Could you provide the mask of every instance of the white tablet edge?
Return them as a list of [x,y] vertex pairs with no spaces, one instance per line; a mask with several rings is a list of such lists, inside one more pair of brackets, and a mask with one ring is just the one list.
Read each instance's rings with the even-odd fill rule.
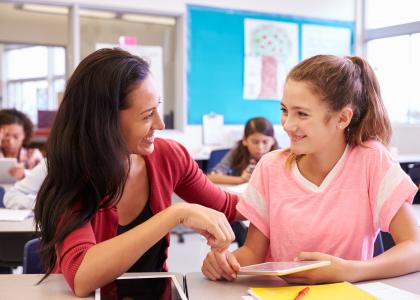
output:
[[[240,271],[239,270],[238,275],[253,275],[272,276],[281,276],[289,274],[296,273],[321,267],[326,266],[331,264],[331,262],[329,261],[316,261],[318,262],[312,264],[295,267],[290,268],[288,269],[276,271]],[[267,262],[265,263],[261,263],[263,264],[267,264]]]

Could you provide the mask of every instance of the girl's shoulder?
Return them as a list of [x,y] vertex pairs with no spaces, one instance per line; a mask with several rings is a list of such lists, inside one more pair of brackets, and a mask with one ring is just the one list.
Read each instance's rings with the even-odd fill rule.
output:
[[352,148],[352,152],[357,155],[360,156],[374,157],[377,156],[385,156],[391,158],[391,154],[387,147],[385,145],[378,141],[374,140],[368,140],[361,145],[353,146]]
[[290,154],[290,150],[288,149],[277,149],[279,150],[274,150],[266,154],[259,160],[258,164],[266,165],[281,164],[285,164]]

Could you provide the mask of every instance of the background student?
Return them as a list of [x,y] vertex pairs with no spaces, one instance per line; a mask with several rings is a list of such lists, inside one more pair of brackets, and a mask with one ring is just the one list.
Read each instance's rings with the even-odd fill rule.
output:
[[1,142],[0,157],[16,158],[18,162],[15,166],[10,169],[9,173],[18,180],[22,179],[25,175],[25,170],[29,170],[36,166],[43,157],[42,153],[38,149],[34,148],[29,149],[28,146],[31,138],[33,125],[29,118],[23,113],[15,109],[4,109],[0,111],[0,118]]
[[[246,193],[236,208],[252,222],[245,245],[233,253],[213,251],[207,255],[202,268],[203,273],[212,280],[221,278],[234,279],[240,265],[249,265],[269,260],[278,261],[305,260],[330,260],[330,266],[283,276],[288,282],[309,284],[344,281],[353,282],[397,276],[420,270],[420,232],[410,204],[417,188],[393,158],[386,147],[391,137],[391,126],[380,95],[379,86],[373,71],[366,61],[358,57],[343,58],[327,55],[319,55],[305,60],[293,68],[287,77],[282,100],[282,124],[290,139],[290,148],[283,151],[275,151],[264,156],[253,173]],[[373,258],[374,242],[379,230],[390,232],[396,244],[393,248]]]
[[33,209],[35,204],[35,199],[41,185],[45,178],[47,174],[46,160],[44,158],[32,169],[26,172],[26,176],[21,180],[18,181],[11,187],[5,192],[3,200],[4,206],[11,209]]
[[247,121],[244,130],[244,134],[242,139],[238,141],[236,147],[226,154],[220,162],[209,172],[208,177],[213,183],[222,184],[240,184],[248,181],[255,166],[262,156],[267,153],[278,148],[278,144],[274,136],[274,131],[272,123],[268,119],[261,117],[256,117]]
[[[164,125],[158,113],[160,98],[155,88],[148,63],[140,58],[120,49],[101,49],[87,56],[78,66],[67,83],[62,103],[59,108],[47,143],[47,175],[37,196],[35,207],[35,220],[41,234],[40,252],[48,275],[52,272],[62,272],[69,285],[77,296],[86,296],[97,288],[109,283],[124,272],[165,271],[170,229],[178,224],[183,224],[203,234],[212,246],[221,249],[226,248],[235,237],[225,216],[232,222],[236,216],[237,196],[226,193],[213,185],[199,169],[184,147],[174,141],[155,138],[154,131],[164,129]],[[171,197],[174,192],[186,201],[197,204],[181,203],[171,205]]]

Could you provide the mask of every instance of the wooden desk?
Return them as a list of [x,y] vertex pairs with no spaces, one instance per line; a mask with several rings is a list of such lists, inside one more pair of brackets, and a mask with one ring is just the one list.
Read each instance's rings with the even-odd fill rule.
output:
[[23,249],[26,242],[36,237],[35,232],[34,222],[33,218],[22,221],[0,221],[0,266],[15,267],[22,265],[23,257]]
[[[45,281],[38,285],[35,284],[42,278],[43,274],[26,274],[24,275],[0,275],[0,298],[5,299],[24,300],[28,299],[37,300],[46,300],[44,299],[52,300],[81,299],[75,296],[74,295],[66,283],[62,274],[51,274]],[[178,273],[166,273],[168,274],[176,276],[181,286],[183,286],[183,275]],[[130,276],[135,275],[150,275],[163,274],[161,273],[129,273],[122,276],[128,275]],[[84,299],[94,299],[94,294]]]
[[[241,299],[242,296],[247,295],[247,291],[249,287],[263,287],[282,286],[287,284],[282,279],[275,277],[264,278],[260,276],[239,276],[238,279],[232,282],[220,281],[215,282],[206,279],[202,273],[188,273],[186,276],[187,287],[189,300],[205,300],[222,299],[231,300]],[[389,279],[377,280],[380,282],[391,285],[395,287],[409,291],[416,294],[420,295],[420,272]]]

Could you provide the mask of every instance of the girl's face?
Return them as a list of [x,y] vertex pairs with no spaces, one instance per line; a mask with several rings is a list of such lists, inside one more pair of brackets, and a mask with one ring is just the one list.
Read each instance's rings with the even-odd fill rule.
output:
[[15,156],[19,151],[22,146],[23,141],[25,138],[25,133],[22,125],[16,124],[9,124],[7,125],[3,125],[2,127],[3,131],[3,135],[2,144],[3,151],[7,156],[7,154]]
[[288,80],[285,85],[283,97],[281,105],[282,112],[281,122],[290,139],[290,150],[297,155],[321,153],[340,139],[343,140],[344,136],[342,123],[340,119],[340,114],[331,112],[325,102],[309,88],[308,83]]
[[149,75],[143,82],[135,87],[128,96],[127,100],[130,106],[128,109],[120,111],[120,124],[123,136],[127,144],[130,153],[141,155],[148,155],[152,153],[154,149],[154,134],[155,130],[162,130],[165,126],[157,110],[159,103],[159,98],[151,77]]
[[242,140],[242,144],[246,147],[247,147],[251,157],[257,160],[257,161],[265,154],[269,152],[274,144],[274,139],[270,136],[265,135],[257,132],[255,132]]

